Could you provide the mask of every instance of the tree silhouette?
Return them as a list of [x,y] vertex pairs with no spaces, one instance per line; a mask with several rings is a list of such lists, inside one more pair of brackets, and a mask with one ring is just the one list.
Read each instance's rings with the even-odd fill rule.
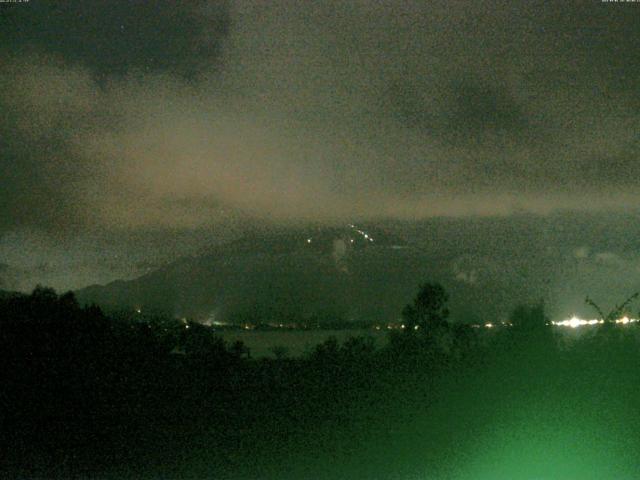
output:
[[547,326],[548,318],[545,313],[544,303],[541,301],[533,305],[525,305],[525,304],[516,306],[509,316],[509,320],[515,330],[526,332],[534,332],[543,330]]
[[593,301],[590,297],[586,297],[585,302],[587,304],[596,310],[598,314],[605,324],[610,324],[614,322],[623,316],[627,311],[629,306],[633,301],[637,299],[640,294],[640,292],[636,292],[630,296],[623,302],[617,305],[612,309],[605,315],[603,311],[598,304]]
[[214,334],[210,328],[195,322],[190,322],[183,331],[182,344],[187,355],[196,358],[215,360],[227,360],[229,355],[227,345],[223,338]]
[[251,358],[250,350],[241,340],[237,340],[232,343],[229,349],[231,354],[238,359],[243,358]]
[[438,283],[426,283],[421,286],[419,291],[413,302],[403,309],[402,314],[406,331],[411,332],[421,329],[428,333],[446,328],[448,325],[447,319],[449,315],[449,311],[446,305],[449,298],[444,288]]
[[282,360],[286,358],[289,354],[289,350],[286,346],[280,345],[275,345],[277,346],[273,346],[270,350],[271,352],[277,360]]

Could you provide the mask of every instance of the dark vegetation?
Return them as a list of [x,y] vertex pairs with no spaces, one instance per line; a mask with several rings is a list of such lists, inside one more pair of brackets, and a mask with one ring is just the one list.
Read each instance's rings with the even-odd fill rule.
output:
[[[10,478],[215,478],[226,479],[387,478],[624,478],[638,466],[632,452],[640,445],[634,433],[640,428],[640,376],[635,324],[620,329],[600,328],[568,348],[547,325],[542,304],[518,307],[511,316],[513,326],[482,333],[467,326],[448,323],[447,294],[438,284],[425,284],[403,312],[406,330],[393,333],[386,347],[377,347],[368,337],[354,337],[341,344],[334,337],[319,345],[306,357],[290,359],[285,348],[274,349],[274,359],[252,359],[243,343],[228,344],[204,326],[160,319],[107,318],[98,307],[80,307],[71,293],[58,296],[53,290],[39,287],[30,295],[11,295],[0,299],[0,352],[2,443],[1,475]],[[619,440],[628,444],[630,453],[613,445]]]

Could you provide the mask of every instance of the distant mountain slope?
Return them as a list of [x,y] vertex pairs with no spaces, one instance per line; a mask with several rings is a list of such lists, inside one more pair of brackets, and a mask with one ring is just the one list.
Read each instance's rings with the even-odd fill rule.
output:
[[440,281],[449,293],[453,320],[504,319],[517,303],[544,300],[551,315],[559,319],[573,314],[587,316],[593,313],[584,301],[586,294],[607,307],[639,290],[640,280],[640,220],[630,234],[618,226],[626,223],[614,218],[606,229],[593,229],[594,217],[578,218],[568,225],[563,216],[535,217],[523,215],[509,218],[437,219],[421,222],[387,222],[370,226],[346,226],[339,228],[274,228],[258,231],[232,242],[206,249],[196,256],[185,257],[136,279],[85,288],[76,292],[80,301],[97,303],[108,308],[140,308],[172,315],[224,321],[317,319],[321,321],[337,318],[377,322],[397,320],[404,305],[411,300],[422,281]]
[[182,259],[131,281],[118,281],[102,286],[91,286],[76,292],[80,301],[86,303],[94,302],[107,308],[138,308],[172,315],[231,321],[250,318],[297,320],[302,319],[344,319],[382,321],[396,318],[402,306],[414,292],[418,278],[425,278],[427,266],[419,251],[408,246],[406,242],[383,232],[349,226],[344,228],[330,228],[255,234],[215,248],[199,256]]

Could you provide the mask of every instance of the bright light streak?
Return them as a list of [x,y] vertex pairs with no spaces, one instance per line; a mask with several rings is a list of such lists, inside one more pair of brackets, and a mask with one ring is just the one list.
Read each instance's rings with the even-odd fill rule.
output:
[[578,318],[574,316],[569,321],[569,326],[572,328],[576,328],[583,325],[587,324],[588,322],[584,320]]
[[[577,328],[581,326],[588,325],[594,325],[603,324],[605,320],[599,319],[588,319],[590,320],[583,319],[573,316],[572,318],[560,321],[555,321],[551,323],[555,326],[560,326],[564,327]],[[634,323],[638,322],[638,319],[632,319],[625,316],[621,318],[614,321],[617,324],[621,324],[625,325],[630,323]]]
[[[575,328],[579,327],[584,325],[593,324],[594,320],[587,320],[581,319],[575,316],[571,318],[566,320],[551,323],[556,326],[561,326]],[[596,324],[599,320],[595,320]]]

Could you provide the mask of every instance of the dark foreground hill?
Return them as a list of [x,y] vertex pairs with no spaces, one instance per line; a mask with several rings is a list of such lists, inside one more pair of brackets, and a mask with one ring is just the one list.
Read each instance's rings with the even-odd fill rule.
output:
[[303,358],[251,359],[242,348],[230,347],[207,327],[175,321],[162,325],[112,320],[96,308],[81,308],[70,293],[58,297],[52,290],[39,288],[32,295],[0,302],[0,403],[2,410],[0,478],[39,479],[150,479],[290,480],[299,479],[352,480],[443,479],[480,480],[513,479],[517,480],[637,479],[640,418],[640,374],[636,324],[621,329],[598,327],[567,349],[545,325],[536,334],[513,327],[483,340],[475,329],[454,328],[451,347],[445,348],[426,329],[393,335],[388,345],[378,349],[364,338],[353,338],[342,344],[330,339]]
[[4,290],[0,290],[0,300],[4,300],[12,297],[16,295],[19,293],[6,291]]

